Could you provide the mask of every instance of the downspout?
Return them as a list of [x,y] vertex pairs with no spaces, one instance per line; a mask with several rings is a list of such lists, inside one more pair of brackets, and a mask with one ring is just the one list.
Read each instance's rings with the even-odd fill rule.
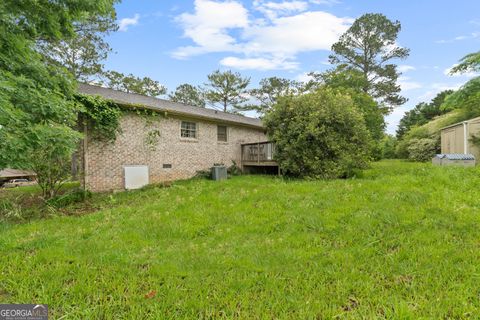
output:
[[463,122],[464,136],[464,154],[467,154],[468,152],[468,122],[466,121]]
[[83,134],[84,134],[83,141],[83,189],[87,191],[87,187],[88,163],[88,155],[87,157],[88,151],[88,146],[87,142],[88,138],[87,123],[84,123]]

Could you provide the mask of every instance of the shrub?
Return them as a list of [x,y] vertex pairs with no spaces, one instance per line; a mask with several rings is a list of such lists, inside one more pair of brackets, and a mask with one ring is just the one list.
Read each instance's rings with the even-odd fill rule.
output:
[[439,143],[437,138],[422,138],[420,139],[412,139],[410,140],[407,148],[409,156],[409,159],[416,161],[425,162],[430,161],[438,151],[438,147]]
[[72,190],[72,191],[62,195],[54,197],[46,201],[47,204],[56,208],[62,208],[72,204],[82,202],[91,197],[92,195],[91,191],[86,191],[82,189],[75,189],[77,190]]
[[227,171],[228,175],[233,176],[237,176],[242,174],[241,168],[237,165],[236,161],[232,160],[232,164],[231,166],[227,168]]
[[35,134],[30,137],[30,144],[27,148],[25,154],[26,164],[24,167],[31,170],[37,174],[37,180],[38,184],[42,190],[42,195],[45,200],[55,197],[62,186],[69,178],[71,173],[71,161],[72,155],[75,151],[80,137],[80,134],[67,128],[57,127],[55,131],[43,126],[36,126],[31,129]]
[[0,202],[0,221],[5,220],[23,220],[25,217],[25,213],[22,207],[19,203],[19,199],[13,199],[15,200],[7,199],[1,199]]
[[266,115],[264,121],[269,135],[276,143],[276,150],[275,157],[282,171],[287,175],[298,177],[323,178],[333,178],[350,176],[356,169],[363,168],[367,165],[371,146],[371,140],[362,115],[355,105],[352,99],[345,91],[322,87],[316,92],[294,97],[284,97]]

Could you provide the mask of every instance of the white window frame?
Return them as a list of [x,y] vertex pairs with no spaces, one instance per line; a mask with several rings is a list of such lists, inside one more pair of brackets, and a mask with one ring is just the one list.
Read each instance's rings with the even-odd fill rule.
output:
[[[217,142],[228,142],[229,136],[228,130],[228,126],[224,125],[217,125]],[[219,131],[218,133],[219,127],[224,127],[225,129],[225,140],[220,140],[219,137]]]
[[[183,139],[198,139],[198,123],[196,122],[188,121],[184,121],[182,120],[180,124],[180,137]],[[194,125],[194,129],[188,127],[188,125],[190,125],[192,124]],[[185,129],[184,127],[184,123],[185,124],[187,125]],[[193,131],[193,136],[191,136],[191,134]],[[185,136],[184,135],[184,134],[189,134]]]

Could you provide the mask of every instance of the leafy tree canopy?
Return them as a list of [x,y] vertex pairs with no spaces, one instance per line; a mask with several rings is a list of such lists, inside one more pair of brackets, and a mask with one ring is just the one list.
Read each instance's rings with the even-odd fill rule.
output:
[[[0,168],[8,166],[37,170],[40,179],[55,180],[55,174],[63,169],[53,166],[61,166],[70,159],[80,135],[73,129],[76,119],[76,107],[72,100],[74,89],[74,81],[63,67],[44,63],[44,57],[35,50],[35,45],[39,40],[58,41],[71,38],[74,34],[74,24],[92,14],[107,15],[113,11],[114,0],[76,1],[58,0],[54,1],[44,0],[5,0],[0,2],[0,148]],[[39,159],[52,166],[51,170],[40,170],[38,166]],[[51,190],[45,190],[45,196],[51,196]],[[44,185],[51,186],[51,182]]]
[[397,130],[397,138],[399,139],[403,137],[412,127],[425,124],[434,118],[440,115],[444,114],[448,112],[448,110],[445,110],[442,106],[448,96],[455,92],[452,90],[446,90],[441,92],[434,97],[430,103],[423,102],[416,105],[415,108],[405,113],[403,117],[400,121],[399,126]]
[[367,93],[364,93],[363,89],[367,81],[359,70],[348,68],[344,66],[341,66],[334,69],[321,73],[310,73],[311,80],[305,85],[305,90],[310,91],[327,86],[331,88],[340,89],[348,93],[354,101],[356,106],[360,111],[364,117],[366,125],[373,139],[378,142],[382,139],[384,135],[385,123],[383,113],[377,102],[370,97]]
[[142,77],[144,78],[137,77],[132,74],[125,75],[125,74],[115,71],[109,71],[105,73],[106,82],[105,80],[104,84],[108,87],[116,90],[123,91],[129,93],[135,93],[155,97],[166,94],[168,89],[162,85],[158,82],[148,77]]
[[247,87],[250,82],[250,78],[243,78],[240,73],[229,71],[222,72],[217,70],[208,75],[208,81],[205,85],[205,96],[208,103],[214,107],[218,106],[225,112],[237,112],[242,110],[242,104],[248,100],[248,92]]
[[205,107],[206,102],[205,101],[204,93],[199,88],[189,84],[180,84],[176,89],[176,90],[169,95],[170,100],[175,102],[179,102],[185,104],[200,107]]
[[452,74],[459,73],[469,72],[473,71],[480,72],[480,51],[478,52],[469,54],[464,57],[460,60],[460,64],[459,64],[453,68],[452,68],[451,72]]
[[[448,97],[442,107],[445,110],[452,110],[461,108],[464,109],[468,109],[472,113],[477,113],[480,109],[480,77],[475,77],[469,81],[456,92]],[[462,73],[474,71],[480,71],[480,52],[476,52],[468,55],[461,59],[460,64],[452,69],[452,73]]]
[[401,25],[399,21],[391,21],[382,14],[365,14],[356,20],[350,28],[340,37],[339,41],[332,46],[333,53],[329,58],[330,62],[335,65],[344,66],[361,72],[364,78],[362,90],[383,103],[388,107],[387,111],[396,106],[403,104],[407,100],[399,95],[400,87],[397,83],[399,74],[396,69],[396,65],[389,62],[395,59],[405,59],[409,54],[409,50],[398,46],[396,42],[399,33],[401,29]]
[[73,24],[74,28],[74,34],[71,38],[58,40],[42,40],[38,42],[38,47],[40,52],[47,57],[50,62],[57,63],[67,68],[74,78],[80,81],[87,81],[93,76],[98,76],[102,74],[103,70],[103,66],[102,62],[106,59],[111,49],[109,45],[104,39],[104,35],[117,30],[118,27],[115,22],[115,11],[110,11],[103,15],[95,14],[87,16],[86,18]]
[[442,106],[442,110],[448,111],[456,109],[468,109],[473,111],[480,110],[480,77],[476,77],[469,81],[458,90],[447,98]]
[[250,105],[245,109],[257,111],[260,115],[264,115],[268,110],[270,110],[280,97],[285,96],[292,95],[298,93],[300,84],[296,81],[283,78],[275,77],[268,78],[261,79],[259,88],[257,88],[250,90],[250,94],[258,100],[258,104]]

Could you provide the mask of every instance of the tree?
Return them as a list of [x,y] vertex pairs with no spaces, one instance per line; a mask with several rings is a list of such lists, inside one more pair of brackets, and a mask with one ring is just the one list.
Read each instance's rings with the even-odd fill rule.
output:
[[381,153],[381,159],[394,159],[397,157],[396,152],[396,148],[397,140],[395,136],[387,134],[385,134],[382,140],[380,145]]
[[361,112],[364,117],[366,125],[372,137],[376,142],[380,142],[384,135],[385,123],[382,111],[377,104],[368,94],[363,91],[366,81],[362,73],[358,70],[347,68],[344,65],[322,73],[310,73],[311,80],[306,85],[306,90],[315,90],[324,86],[348,91],[354,101],[356,106]]
[[157,81],[147,77],[140,78],[133,75],[134,74],[125,75],[122,73],[114,71],[109,71],[105,73],[106,80],[104,84],[108,87],[116,90],[123,91],[129,93],[135,93],[155,97],[166,94],[167,93],[167,89]]
[[205,98],[203,92],[197,87],[193,86],[189,84],[182,84],[177,87],[175,91],[169,95],[170,100],[188,105],[200,107],[205,107],[206,101],[205,103]]
[[88,16],[85,20],[79,21],[74,23],[74,35],[72,38],[49,41],[39,41],[38,46],[40,52],[48,58],[52,62],[65,66],[75,79],[82,81],[87,81],[93,76],[98,76],[102,74],[103,70],[103,62],[111,51],[109,44],[105,41],[103,37],[113,31],[117,31],[118,27],[115,22],[115,12],[113,11],[103,15],[96,14]]
[[470,72],[480,72],[480,51],[478,52],[469,54],[464,57],[460,60],[460,64],[452,68],[450,73],[452,74]]
[[[39,180],[51,180],[53,173],[39,169],[37,165],[40,158],[52,168],[63,165],[61,159],[69,160],[81,135],[72,128],[75,124],[77,113],[76,105],[71,100],[74,93],[74,81],[63,67],[45,63],[44,57],[35,50],[35,44],[41,39],[47,41],[58,41],[71,38],[74,34],[74,24],[93,14],[106,15],[114,11],[113,0],[79,1],[72,2],[64,0],[50,1],[27,0],[23,1],[6,0],[0,2],[0,65],[0,169],[8,166],[35,170]],[[49,183],[44,185],[49,189],[44,192],[45,197],[49,197],[56,193]]]
[[244,78],[238,73],[230,71],[222,72],[218,70],[208,75],[208,81],[205,85],[205,93],[206,99],[213,107],[219,104],[224,112],[237,112],[242,109],[241,104],[248,100],[247,96],[248,92],[247,87],[250,82],[250,78]]
[[314,92],[298,96],[282,97],[266,115],[264,121],[269,137],[276,143],[275,158],[281,169],[285,174],[297,177],[324,178],[334,178],[350,176],[357,169],[365,167],[369,159],[370,147],[370,136],[361,113],[355,106],[353,99],[344,90],[322,87]]
[[[442,110],[448,111],[461,108],[466,110],[468,114],[474,115],[478,113],[480,102],[480,77],[477,76],[466,83],[458,90],[446,98],[445,102],[442,106]],[[469,54],[461,59],[460,64],[452,69],[452,73],[480,72],[480,52],[479,52]]]
[[437,96],[432,99],[430,103],[423,102],[416,105],[415,108],[405,113],[405,114],[400,121],[396,134],[398,139],[400,139],[414,126],[422,125],[428,122],[434,118],[440,115],[444,114],[448,112],[448,110],[445,110],[442,106],[448,96],[455,92],[452,90],[445,90],[437,94]]
[[268,110],[270,110],[280,97],[294,94],[298,92],[299,83],[295,81],[283,78],[273,77],[265,78],[260,81],[260,87],[255,89],[250,90],[250,94],[258,100],[259,104],[257,105],[250,105],[245,109],[257,111],[260,115],[264,115]]
[[361,71],[354,69],[350,68],[345,65],[341,65],[329,70],[322,72],[312,72],[307,75],[311,78],[305,85],[304,91],[308,91],[315,90],[322,87],[326,85],[337,88],[349,88],[355,91],[363,93],[366,86],[368,86],[368,82]]
[[383,110],[387,113],[394,107],[402,104],[407,100],[399,95],[400,87],[397,83],[399,74],[396,69],[396,65],[389,63],[392,59],[405,59],[409,54],[409,50],[398,46],[396,42],[399,33],[401,29],[401,25],[399,21],[391,21],[381,14],[365,14],[356,20],[350,28],[340,37],[339,41],[332,46],[333,54],[329,56],[329,61],[333,64],[342,66],[346,66],[351,69],[358,70],[362,73],[365,80],[363,90],[366,93],[377,99],[387,107]]

